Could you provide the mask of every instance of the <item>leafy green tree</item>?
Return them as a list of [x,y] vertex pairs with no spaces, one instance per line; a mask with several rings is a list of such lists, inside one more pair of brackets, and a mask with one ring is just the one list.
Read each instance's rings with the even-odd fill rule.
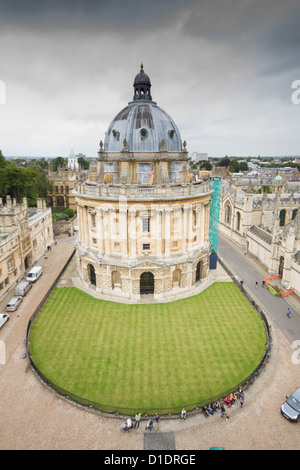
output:
[[43,157],[44,158],[38,159],[36,159],[30,160],[27,166],[39,166],[44,169],[47,170],[49,164],[47,159]]
[[0,197],[4,198],[7,194],[13,199],[14,197],[19,204],[25,196],[27,198],[27,202],[30,207],[36,206],[36,202],[37,198],[46,198],[48,189],[51,189],[51,183],[48,179],[45,171],[39,166],[24,168],[19,167],[13,162],[4,168],[0,168]]
[[57,157],[53,159],[52,160],[51,164],[53,171],[57,171],[58,167],[65,168],[63,167],[67,166],[67,158],[64,158],[60,156]]
[[8,179],[7,173],[7,169],[3,167],[2,169],[0,166],[0,196],[1,198],[5,198],[6,195],[9,194],[10,183]]
[[240,162],[239,165],[239,171],[248,171],[249,169],[248,165],[246,161],[242,162]]
[[87,170],[89,169],[89,161],[87,160],[83,157],[78,157],[77,162],[78,160],[78,163],[81,167],[82,169]]
[[204,169],[208,171],[211,171],[212,169],[212,164],[210,162],[206,161],[207,162],[203,162],[200,167],[200,169]]
[[230,164],[230,160],[226,155],[226,157],[221,160],[221,161],[217,163],[217,166],[223,166],[221,167],[225,166],[227,168]]
[[229,171],[234,173],[239,172],[239,164],[237,160],[234,160],[230,161],[229,167]]
[[7,166],[7,162],[4,156],[3,155],[1,149],[0,151],[0,168],[3,168]]

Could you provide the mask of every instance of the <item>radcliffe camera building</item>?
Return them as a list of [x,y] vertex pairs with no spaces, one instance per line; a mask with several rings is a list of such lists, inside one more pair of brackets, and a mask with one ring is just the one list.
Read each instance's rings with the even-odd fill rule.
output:
[[78,269],[85,285],[104,295],[115,299],[127,301],[171,299],[192,294],[195,288],[208,277],[210,248],[209,239],[209,217],[211,193],[210,180],[203,180],[190,174],[188,152],[173,119],[152,100],[150,80],[142,66],[135,78],[133,100],[117,114],[109,126],[104,139],[100,144],[97,161],[91,165],[87,179],[76,182],[74,191],[78,217],[78,232],[77,255]]

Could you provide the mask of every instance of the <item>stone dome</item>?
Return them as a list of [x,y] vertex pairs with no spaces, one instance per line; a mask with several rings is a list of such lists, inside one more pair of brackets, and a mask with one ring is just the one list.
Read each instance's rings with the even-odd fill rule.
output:
[[117,114],[110,124],[105,136],[104,147],[104,152],[119,152],[123,150],[124,146],[124,139],[126,140],[128,152],[158,152],[162,149],[163,141],[165,150],[171,152],[182,152],[182,146],[180,134],[175,123],[171,117],[152,100],[150,89],[151,85],[150,79],[141,66],[141,71],[136,76],[134,82],[134,94],[133,101],[129,102],[127,106]]

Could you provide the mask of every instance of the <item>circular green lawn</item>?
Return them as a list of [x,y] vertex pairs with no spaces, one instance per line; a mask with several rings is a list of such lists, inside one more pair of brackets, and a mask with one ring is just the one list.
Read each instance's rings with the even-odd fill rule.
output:
[[99,300],[75,288],[55,288],[33,325],[30,334],[30,353],[35,364],[44,375],[57,386],[72,394],[100,404],[103,410],[122,408],[121,412],[140,410],[159,409],[160,413],[169,412],[171,408],[186,406],[220,395],[246,378],[257,367],[265,353],[266,336],[263,322],[233,283],[214,283],[199,295],[169,303],[137,304],[131,305]]

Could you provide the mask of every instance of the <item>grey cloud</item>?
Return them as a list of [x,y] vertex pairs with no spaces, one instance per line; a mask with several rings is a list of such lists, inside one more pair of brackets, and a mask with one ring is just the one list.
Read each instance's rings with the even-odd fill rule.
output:
[[244,154],[250,154],[260,148],[268,148],[276,154],[276,145],[269,139],[264,142],[261,129],[263,125],[280,127],[280,115],[289,123],[289,130],[283,124],[285,138],[297,149],[296,138],[292,137],[296,127],[297,108],[289,103],[290,86],[289,81],[298,68],[291,68],[299,52],[298,30],[294,34],[292,28],[298,19],[296,1],[262,0],[186,0],[76,1],[14,1],[4,2],[0,2],[0,36],[2,51],[0,79],[7,81],[8,106],[0,108],[1,144],[5,153],[13,154],[19,142],[14,136],[22,136],[22,149],[27,148],[27,153],[36,154],[48,143],[48,154],[52,155],[66,153],[73,146],[84,153],[94,156],[99,142],[113,117],[133,98],[133,79],[142,61],[152,81],[152,98],[175,120],[190,151],[196,150],[223,155],[232,153],[231,147],[244,149]]

